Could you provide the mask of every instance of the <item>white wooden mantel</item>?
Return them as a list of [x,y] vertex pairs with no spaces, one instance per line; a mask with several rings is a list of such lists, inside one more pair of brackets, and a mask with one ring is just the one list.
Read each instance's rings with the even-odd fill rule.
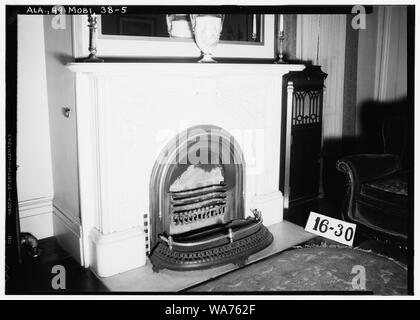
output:
[[[248,213],[252,207],[260,209],[266,226],[283,220],[283,196],[279,189],[280,142],[282,105],[282,76],[288,72],[302,70],[304,65],[274,64],[221,64],[177,63],[70,63],[67,67],[75,74],[79,174],[79,185],[82,231],[82,262],[85,267],[91,267],[99,276],[106,277],[144,265],[146,259],[143,215],[149,212],[149,182],[152,169],[159,152],[171,138],[186,128],[202,124],[212,124],[223,128],[233,135],[244,152],[246,166],[245,187],[245,208]],[[258,137],[264,142],[258,145]],[[257,161],[262,167],[256,166]]]

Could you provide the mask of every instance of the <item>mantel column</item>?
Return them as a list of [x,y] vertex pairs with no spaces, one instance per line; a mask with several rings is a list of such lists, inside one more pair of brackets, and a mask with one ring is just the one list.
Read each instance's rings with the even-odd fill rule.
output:
[[106,87],[102,78],[93,75],[82,73],[76,73],[76,91],[78,148],[80,197],[82,217],[82,243],[85,267],[91,267],[96,274],[101,277],[106,277],[142,266],[146,263],[145,244],[145,234],[139,223],[128,229],[115,231],[113,223],[117,217],[118,211],[111,212],[108,202],[112,199],[112,195],[108,193],[108,177],[105,171],[107,163],[104,153],[107,149],[106,135],[102,122],[106,114],[102,108],[105,106],[104,99],[104,91]]

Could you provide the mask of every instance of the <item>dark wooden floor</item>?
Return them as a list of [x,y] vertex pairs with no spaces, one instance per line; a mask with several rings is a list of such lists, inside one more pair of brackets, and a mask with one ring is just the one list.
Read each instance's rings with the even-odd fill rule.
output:
[[[21,266],[8,270],[7,274],[6,289],[6,294],[73,294],[104,293],[108,292],[107,288],[101,282],[90,270],[82,267],[67,253],[63,250],[54,238],[48,238],[40,241],[39,246],[42,252],[40,257],[33,259],[24,253],[24,262]],[[316,199],[311,201],[295,204],[285,211],[284,215],[284,219],[304,227],[311,210],[328,216],[340,219],[340,200],[332,199]],[[369,249],[375,252],[385,255],[401,262],[406,263],[407,259],[405,253],[395,248],[391,248],[383,244],[376,241],[367,239],[359,236],[355,241],[355,245],[364,249]],[[51,273],[54,265],[62,265],[66,271],[66,289],[53,289],[51,282],[55,274]]]
[[[108,290],[97,277],[88,269],[84,268],[65,251],[63,250],[54,237],[39,240],[39,247],[41,250],[41,255],[37,258],[33,259],[23,250],[22,254],[23,262],[20,266],[7,269],[6,294],[74,294],[78,293],[85,294],[92,293],[105,292]],[[52,285],[52,279],[56,274],[51,271],[55,265],[62,265],[65,269],[65,285],[66,289],[59,289],[55,290]]]
[[284,211],[284,219],[291,222],[304,227],[305,226],[310,213],[312,211],[334,218],[341,219],[341,211],[340,209],[341,203],[340,199],[332,197],[330,198],[318,198],[306,201],[295,203],[291,203],[289,209]]

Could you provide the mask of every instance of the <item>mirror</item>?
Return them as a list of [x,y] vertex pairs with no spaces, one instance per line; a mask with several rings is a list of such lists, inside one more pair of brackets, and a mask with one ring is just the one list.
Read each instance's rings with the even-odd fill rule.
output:
[[[102,15],[101,20],[99,35],[105,36],[134,37],[142,37],[158,39],[175,40],[192,38],[190,31],[191,26],[188,14],[129,14],[127,15]],[[263,37],[262,31],[263,29],[263,16],[258,14],[226,14],[221,35],[221,42],[234,43],[261,44]],[[169,33],[170,27],[174,28],[175,24],[179,31],[183,27],[182,37],[171,37]]]

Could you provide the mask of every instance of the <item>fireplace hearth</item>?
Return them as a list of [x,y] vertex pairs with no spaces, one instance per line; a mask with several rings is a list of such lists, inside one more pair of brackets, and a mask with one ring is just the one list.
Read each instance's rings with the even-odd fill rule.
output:
[[223,129],[212,125],[198,125],[178,134],[162,151],[156,162],[151,179],[150,187],[151,223],[150,245],[152,249],[150,257],[156,271],[164,268],[176,270],[188,270],[205,268],[231,262],[241,265],[249,255],[269,245],[273,240],[271,234],[262,224],[261,215],[256,208],[254,217],[244,218],[244,171],[245,166],[243,153],[233,136]]
[[162,235],[160,237],[161,240],[153,251],[151,257],[154,271],[158,271],[165,268],[180,271],[194,270],[203,269],[229,263],[233,263],[239,266],[243,266],[250,255],[255,253],[265,248],[271,244],[273,240],[273,236],[270,232],[262,223],[261,213],[255,209],[253,218],[249,217],[246,219],[238,219],[222,225],[218,224],[192,232],[188,232],[180,235],[166,237]]

